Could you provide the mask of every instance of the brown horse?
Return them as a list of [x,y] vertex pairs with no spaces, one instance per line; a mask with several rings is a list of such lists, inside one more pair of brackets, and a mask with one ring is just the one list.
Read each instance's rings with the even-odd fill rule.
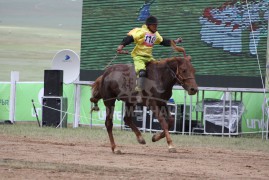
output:
[[176,57],[169,58],[159,61],[152,61],[147,64],[147,80],[145,84],[145,89],[139,94],[135,91],[136,79],[136,74],[133,65],[119,64],[113,65],[106,69],[106,70],[102,76],[98,77],[92,86],[92,98],[89,100],[95,104],[92,110],[98,110],[98,100],[103,99],[106,109],[106,119],[105,123],[111,144],[112,151],[116,153],[122,153],[116,146],[112,132],[113,124],[113,116],[115,101],[117,100],[121,100],[125,102],[125,109],[124,122],[132,129],[136,136],[139,143],[144,144],[146,143],[141,133],[132,121],[133,112],[137,103],[137,98],[141,99],[141,105],[149,107],[158,119],[163,131],[152,136],[152,141],[154,142],[166,137],[167,142],[168,144],[169,152],[176,152],[176,151],[169,133],[169,128],[174,124],[174,120],[171,116],[167,106],[167,102],[170,98],[172,94],[172,89],[175,84],[178,83],[187,91],[190,96],[196,94],[198,88],[195,79],[195,70],[192,65],[190,56]]

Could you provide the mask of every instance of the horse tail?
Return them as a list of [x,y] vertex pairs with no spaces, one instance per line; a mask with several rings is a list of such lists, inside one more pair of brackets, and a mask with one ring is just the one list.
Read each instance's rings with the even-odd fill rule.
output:
[[178,52],[182,52],[184,56],[185,57],[186,57],[186,53],[184,48],[182,47],[176,46],[175,42],[172,40],[171,41],[171,45],[174,50]]
[[102,79],[102,76],[100,76],[100,78],[99,76],[91,86],[92,88],[92,95],[90,99],[91,102],[95,104],[94,105],[91,110],[92,111],[99,111],[98,102],[102,97],[101,96],[100,91]]

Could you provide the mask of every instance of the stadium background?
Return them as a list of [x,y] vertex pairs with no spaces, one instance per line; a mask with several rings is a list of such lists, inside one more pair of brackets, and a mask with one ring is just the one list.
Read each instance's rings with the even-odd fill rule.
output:
[[[258,57],[261,69],[261,73],[264,79],[266,67],[266,54],[268,7],[268,2],[264,1],[248,1],[248,7],[245,3],[238,1],[223,1],[215,0],[205,1],[199,0],[195,1],[183,0],[182,1],[170,0],[165,1],[157,0],[152,3],[149,8],[150,13],[158,17],[159,21],[159,28],[158,30],[163,37],[174,39],[181,36],[183,40],[182,46],[186,49],[187,54],[192,55],[192,62],[197,71],[197,81],[200,86],[211,87],[221,87],[262,88],[260,73],[257,57]],[[144,21],[139,21],[138,18],[141,14],[143,5],[151,1],[144,1],[118,0],[103,1],[84,0],[83,5],[81,49],[81,80],[94,80],[115,56],[115,52],[117,47],[121,41],[132,28],[141,26]],[[241,42],[229,39],[230,47],[241,48],[241,52],[234,52],[225,50],[220,46],[215,46],[214,43],[206,43],[201,34],[203,26],[200,20],[207,15],[209,8],[211,13],[216,10],[219,17],[222,21],[223,28],[227,28],[224,24],[231,23],[230,27],[232,31],[241,30]],[[257,50],[258,54],[251,54],[249,47],[252,35],[250,34],[251,28],[248,17],[248,14],[259,17],[251,18],[252,26],[255,30],[259,29],[259,34],[256,40]],[[169,57],[176,54],[172,53],[170,47],[154,46],[154,57],[158,60],[162,58]],[[120,55],[111,63],[132,63],[132,58],[128,55]],[[227,7],[231,7],[237,12],[231,12],[236,17],[231,16],[225,19],[220,15]],[[212,33],[208,35],[213,39],[217,39],[226,43],[222,33]],[[213,29],[218,25],[218,19],[208,20],[208,27]],[[125,49],[132,50],[133,45],[130,45]]]

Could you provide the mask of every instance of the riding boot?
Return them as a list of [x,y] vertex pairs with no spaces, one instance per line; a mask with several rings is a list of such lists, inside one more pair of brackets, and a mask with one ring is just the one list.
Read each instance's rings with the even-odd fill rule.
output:
[[142,92],[145,88],[146,72],[145,70],[140,70],[139,73],[139,78],[137,79],[137,83],[135,89],[136,93],[137,91],[138,93],[136,97],[136,99],[138,103],[142,103],[142,98],[143,94]]
[[144,90],[145,86],[146,72],[145,70],[140,70],[138,74],[139,76],[138,80],[137,78],[137,83],[135,89],[135,91],[140,92],[142,92]]
[[163,89],[161,82],[157,82],[156,92],[157,91],[159,93],[164,93],[165,91],[165,89]]
[[135,91],[140,92],[142,92],[144,90],[145,86],[145,79],[147,78],[143,77],[139,77],[137,80],[137,84],[135,88]]

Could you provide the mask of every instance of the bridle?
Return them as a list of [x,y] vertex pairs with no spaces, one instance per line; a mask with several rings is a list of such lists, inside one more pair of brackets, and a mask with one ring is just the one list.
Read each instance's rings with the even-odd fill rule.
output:
[[[176,78],[176,82],[177,81],[179,85],[183,86],[185,81],[191,79],[195,79],[192,77],[184,78],[178,73],[176,74],[170,67],[168,64],[166,64],[172,75],[175,80]],[[172,54],[173,50],[170,52],[170,56]],[[177,66],[177,70],[178,72],[178,67]],[[184,57],[186,56],[185,54]],[[178,74],[178,77],[177,75]]]
[[167,66],[171,73],[174,79],[176,79],[178,83],[182,86],[183,86],[185,81],[191,79],[195,79],[192,77],[183,78],[178,72],[177,74],[172,70],[168,64],[167,65]]

